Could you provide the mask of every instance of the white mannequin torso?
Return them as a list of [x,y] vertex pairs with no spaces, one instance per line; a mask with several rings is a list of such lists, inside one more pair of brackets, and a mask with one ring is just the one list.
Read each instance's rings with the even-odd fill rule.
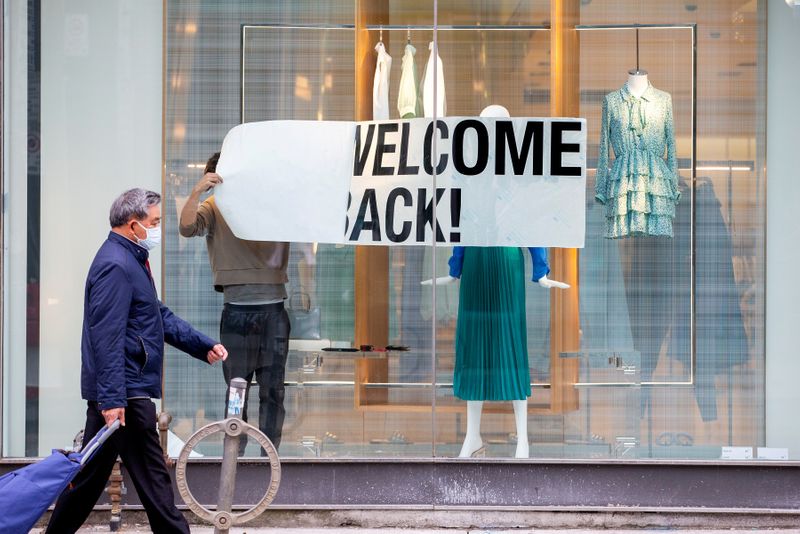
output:
[[627,85],[628,89],[633,96],[640,98],[646,91],[649,85],[648,77],[647,73],[630,73],[628,78]]

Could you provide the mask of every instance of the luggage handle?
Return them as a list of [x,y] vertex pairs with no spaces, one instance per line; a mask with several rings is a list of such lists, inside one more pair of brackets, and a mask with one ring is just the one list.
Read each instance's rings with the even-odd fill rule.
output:
[[120,420],[118,419],[113,422],[111,426],[104,426],[83,448],[80,453],[81,457],[79,464],[84,465],[113,433],[120,427]]

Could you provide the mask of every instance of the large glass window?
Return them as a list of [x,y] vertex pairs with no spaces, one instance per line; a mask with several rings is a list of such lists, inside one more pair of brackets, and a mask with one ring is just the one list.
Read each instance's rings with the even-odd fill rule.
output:
[[[433,47],[440,56],[446,105],[436,116],[478,116],[489,104],[503,105],[512,117],[582,116],[589,130],[585,249],[547,251],[551,279],[572,283],[571,289],[546,289],[532,280],[539,266],[525,249],[466,250],[461,279],[435,286],[421,282],[450,274],[451,247],[426,245],[381,247],[290,243],[285,306],[312,319],[290,337],[283,381],[285,416],[279,453],[286,457],[452,457],[484,446],[489,457],[719,459],[722,445],[764,445],[765,131],[765,2],[715,4],[626,0],[573,2],[575,10],[553,19],[551,1],[440,1],[436,12],[432,1],[218,2],[195,0],[137,3],[37,2],[11,0],[5,16],[3,145],[3,456],[33,456],[70,443],[84,421],[79,385],[83,285],[90,260],[105,236],[108,206],[120,192],[135,185],[163,191],[164,245],[151,260],[163,301],[177,314],[218,339],[224,296],[216,291],[205,238],[179,235],[179,217],[208,160],[233,126],[271,120],[371,121],[378,42],[393,59],[388,80],[389,120],[402,119],[397,105],[403,59],[411,45],[418,89]],[[201,426],[224,416],[226,385],[219,366],[210,367],[167,348],[163,408],[173,416],[171,441],[175,448]],[[642,213],[672,216],[671,237],[634,236],[608,239],[609,207],[594,200],[598,174],[635,193],[650,193]],[[661,130],[678,169],[670,208],[651,197],[662,168],[602,144],[633,139],[666,122],[664,94],[670,98],[669,131]],[[519,393],[469,393],[464,363],[481,357],[468,380],[513,380],[532,389],[523,407]],[[468,313],[477,294],[496,295],[504,304],[484,310],[489,320],[505,325],[508,305],[524,323],[494,331]],[[643,101],[624,92],[629,69],[645,71],[652,88]],[[602,131],[604,100],[617,93],[606,119],[622,117],[624,132]],[[258,422],[260,387],[254,377],[249,404],[250,422]],[[516,282],[512,290],[501,284],[498,261]],[[200,445],[201,454],[219,455],[219,441]],[[614,209],[628,209],[641,199],[635,195]],[[494,267],[477,270],[478,258]]]
[[[80,350],[85,276],[93,257],[109,230],[108,220],[111,201],[128,188],[137,187],[161,190],[161,6],[157,3],[38,2],[12,1],[5,3],[4,90],[3,137],[4,145],[3,286],[3,454],[9,456],[38,456],[56,448],[69,448],[84,422],[85,406],[80,397]],[[161,254],[158,250],[150,257],[156,281],[161,286]]]
[[[757,422],[764,385],[761,378],[763,312],[757,292],[744,290],[761,279],[760,232],[732,233],[732,224],[763,220],[754,201],[760,189],[756,108],[751,106],[748,128],[732,127],[733,115],[742,120],[739,95],[760,90],[756,66],[759,11],[737,11],[732,31],[698,32],[698,16],[723,21],[730,13],[694,11],[682,5],[639,14],[637,3],[620,2],[610,7],[583,2],[578,19],[579,45],[574,66],[552,65],[549,2],[522,2],[515,10],[487,2],[439,6],[436,40],[443,67],[447,116],[476,116],[487,104],[503,104],[513,116],[551,116],[551,90],[554,68],[579,81],[578,114],[588,119],[590,147],[586,247],[577,257],[579,308],[551,313],[553,293],[528,282],[525,287],[526,333],[532,393],[528,406],[531,455],[546,457],[719,457],[719,445],[757,443],[764,438]],[[369,286],[369,304],[360,310],[340,287],[355,291],[358,275],[353,248],[295,244],[292,259],[292,291],[308,292],[308,250],[316,254],[311,300],[326,317],[349,317],[340,334],[321,336],[331,342],[355,342],[360,313],[388,314],[388,342],[411,348],[409,352],[361,353],[344,357],[292,346],[287,371],[298,379],[287,378],[288,436],[281,449],[282,454],[427,455],[431,447],[431,421],[435,421],[435,455],[457,455],[469,430],[465,403],[452,393],[459,314],[459,282],[431,289],[419,281],[448,274],[449,247],[393,247],[377,275],[383,282]],[[394,62],[389,88],[391,118],[400,118],[393,105],[399,88],[399,68],[407,43],[416,47],[417,70],[424,69],[433,35],[433,10],[408,2],[395,2],[362,13],[324,12],[308,19],[302,11],[265,15],[256,23],[242,14],[243,31],[232,27],[229,42],[242,40],[240,72],[233,61],[222,62],[241,78],[242,121],[288,118],[325,120],[368,119],[351,96],[360,77],[373,75],[375,53],[352,62],[361,31],[367,30],[369,47],[382,40]],[[673,238],[605,239],[605,208],[593,201],[603,97],[622,87],[636,62],[656,88],[671,94],[681,199],[675,214]],[[513,456],[519,437],[511,403],[487,403],[479,428],[493,455]],[[579,345],[551,344],[551,329],[577,329]],[[192,411],[197,403],[180,401],[182,385],[197,381],[170,374],[168,389],[175,387],[175,403]],[[707,76],[704,66],[722,59],[736,67]],[[567,257],[550,251],[553,272],[563,272]],[[197,286],[192,278],[180,278],[197,302]],[[530,259],[525,259],[526,279],[532,277]],[[231,117],[239,104],[230,93]],[[182,12],[178,2],[173,14],[177,24]],[[181,35],[175,39],[197,40],[198,35]],[[188,251],[203,247],[180,242]],[[204,110],[202,97],[190,101]],[[169,69],[186,69],[177,60]]]

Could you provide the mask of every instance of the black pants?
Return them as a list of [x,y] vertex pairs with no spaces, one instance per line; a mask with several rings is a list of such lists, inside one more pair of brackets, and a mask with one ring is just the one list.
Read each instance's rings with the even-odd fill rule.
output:
[[[46,534],[75,533],[89,515],[104,489],[117,457],[121,456],[147,514],[151,530],[155,533],[189,533],[189,527],[184,517],[176,508],[170,475],[165,464],[156,428],[156,417],[155,406],[149,399],[129,400],[125,413],[126,426],[119,428],[84,467],[66,490],[59,497],[47,528]],[[90,401],[88,405],[84,435],[84,444],[104,426],[105,422],[96,402]]]
[[[277,449],[281,440],[282,428],[285,416],[284,402],[285,390],[284,384],[290,327],[289,318],[282,302],[273,304],[259,305],[245,305],[225,304],[221,318],[220,333],[221,341],[228,351],[230,356],[223,362],[223,371],[226,383],[229,385],[231,379],[237,377],[245,379],[248,383],[242,417],[247,422],[247,408],[250,385],[254,375],[259,386],[259,416],[258,427],[272,442]],[[225,393],[225,413],[227,418],[227,405],[228,389]]]

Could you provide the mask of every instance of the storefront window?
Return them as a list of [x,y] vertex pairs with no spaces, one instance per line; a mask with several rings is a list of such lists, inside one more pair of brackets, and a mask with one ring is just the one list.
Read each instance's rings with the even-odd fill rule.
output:
[[[108,233],[109,206],[120,193],[135,186],[161,190],[161,5],[150,3],[136,6],[125,3],[9,1],[4,4],[4,88],[3,139],[4,145],[3,286],[3,456],[39,456],[55,448],[70,448],[85,419],[85,404],[80,397],[80,349],[85,277],[95,252]],[[157,251],[150,257],[155,278],[161,286],[161,253]]]
[[[218,338],[224,305],[238,298],[215,291],[206,238],[181,236],[181,214],[209,159],[234,125],[264,121],[371,121],[379,91],[388,91],[388,120],[478,116],[491,104],[503,106],[511,117],[585,117],[587,149],[585,248],[547,250],[548,279],[572,285],[569,289],[542,287],[542,254],[512,247],[453,249],[428,242],[411,246],[371,246],[294,242],[289,245],[285,305],[295,318],[280,386],[265,386],[254,373],[248,412],[254,425],[271,395],[283,395],[280,454],[285,457],[452,457],[476,453],[494,457],[720,459],[722,446],[765,444],[765,167],[766,2],[732,5],[668,2],[655,6],[634,0],[550,2],[430,1],[225,2],[179,0],[142,6],[10,1],[6,17],[4,134],[3,367],[3,456],[35,455],[69,444],[84,419],[79,383],[83,283],[90,260],[105,235],[108,205],[122,190],[139,185],[163,192],[164,246],[151,262],[166,305],[206,333]],[[176,449],[197,429],[224,416],[226,386],[220,366],[208,367],[170,348],[166,351],[163,409],[173,416],[170,441]],[[432,48],[440,57],[442,107],[423,100]],[[379,42],[392,61],[385,89],[373,89]],[[400,106],[403,71],[414,73],[410,103]],[[221,443],[208,440],[197,449],[202,455],[219,456]],[[265,295],[248,303],[266,305],[276,299]],[[553,4],[573,6],[556,18]],[[421,283],[454,274],[461,280]],[[253,442],[245,453],[259,455]]]
[[[758,196],[757,132],[725,127],[736,107],[723,108],[713,94],[716,85],[695,74],[704,64],[728,53],[723,37],[697,32],[697,13],[682,6],[641,15],[634,23],[613,15],[630,7],[583,4],[579,16],[579,50],[573,74],[580,83],[578,113],[589,121],[586,248],[577,255],[579,307],[554,314],[553,299],[563,298],[530,282],[525,285],[526,345],[533,389],[528,404],[530,455],[537,457],[717,457],[720,444],[759,442],[757,391],[763,391],[753,341],[763,336],[763,319],[743,299],[744,275],[759,277],[759,269],[742,270],[740,264],[758,265],[758,235],[748,231],[749,245],[731,238],[731,223],[754,219],[752,199]],[[307,250],[315,252],[312,303],[324,317],[354,317],[330,342],[354,343],[360,313],[388,314],[388,340],[411,351],[347,355],[300,349],[300,341],[293,342],[287,369],[287,405],[287,435],[280,451],[286,455],[405,456],[457,456],[470,430],[464,401],[453,393],[458,323],[462,280],[433,290],[419,281],[447,274],[451,247],[391,247],[379,282],[370,286],[367,307],[359,311],[346,292],[326,292],[325,287],[356,289],[343,281],[356,276],[354,248],[294,244],[291,292],[308,293],[302,271],[309,264]],[[243,41],[240,71],[232,60],[231,75],[241,76],[242,120],[295,119],[367,119],[351,96],[364,68],[372,76],[376,54],[368,55],[366,65],[352,62],[359,33],[350,16],[364,24],[371,44],[382,41],[394,62],[389,84],[391,118],[400,118],[393,104],[400,85],[400,65],[407,43],[417,48],[417,68],[423,72],[433,34],[433,11],[395,2],[360,19],[356,13],[309,20],[300,11],[291,18],[268,17],[255,24],[232,28],[230,38]],[[440,5],[436,37],[442,64],[447,116],[476,116],[487,104],[503,104],[513,117],[552,115],[550,5],[528,1],[515,12],[496,6]],[[673,238],[633,237],[618,240],[606,239],[606,207],[594,202],[594,175],[598,166],[602,101],[606,94],[621,88],[637,61],[655,88],[670,94],[681,200],[675,209]],[[486,403],[479,429],[493,456],[514,456],[519,438],[511,402]],[[756,63],[759,16],[756,11],[738,16],[736,57],[744,64]],[[180,401],[179,379],[172,373],[167,388],[175,386],[177,410],[199,404]],[[554,273],[568,260],[551,251]],[[574,329],[578,345],[563,342],[564,331]],[[750,92],[758,90],[758,75],[747,73]],[[552,328],[561,330],[558,346],[551,343]],[[198,291],[192,277],[177,279]],[[531,279],[532,265],[526,257],[526,280]],[[431,422],[437,446],[431,448]]]

